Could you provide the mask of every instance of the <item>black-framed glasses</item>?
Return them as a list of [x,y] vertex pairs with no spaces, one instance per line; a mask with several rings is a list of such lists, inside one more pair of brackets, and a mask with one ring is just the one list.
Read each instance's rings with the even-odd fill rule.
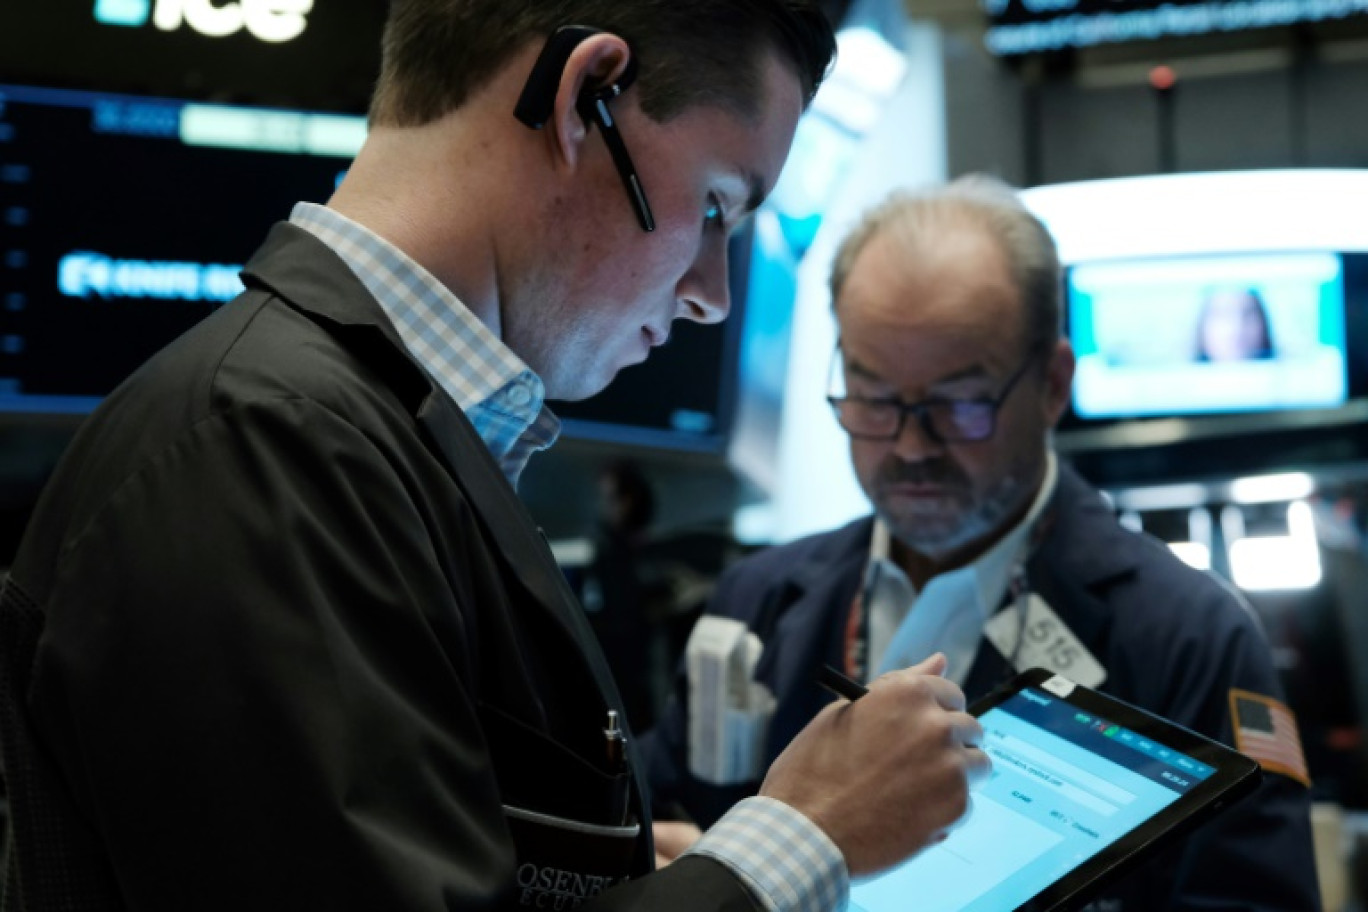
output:
[[[953,398],[932,398],[910,403],[895,397],[870,397],[827,395],[838,422],[852,438],[889,441],[900,437],[909,414],[915,417],[922,432],[936,443],[977,442],[989,439],[995,431],[998,412],[1020,379],[1035,361],[1033,356],[1027,358],[1009,378],[995,397]],[[834,389],[837,374],[841,372],[839,346],[833,362],[830,390]]]
[[[632,55],[617,81],[606,86],[584,90],[576,101],[576,109],[587,125],[597,124],[642,229],[652,233],[655,228],[654,217],[639,177],[607,103],[621,94],[634,82],[637,72],[636,57]],[[601,30],[586,26],[568,25],[559,28],[549,37],[532,69],[514,110],[515,117],[532,129],[540,129],[550,117],[562,74],[571,52],[583,41]]]

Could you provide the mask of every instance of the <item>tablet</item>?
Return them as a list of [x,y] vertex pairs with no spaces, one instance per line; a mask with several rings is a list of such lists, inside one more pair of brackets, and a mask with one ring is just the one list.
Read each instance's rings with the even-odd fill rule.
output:
[[1259,785],[1259,764],[1235,751],[1145,711],[1039,668],[1024,672],[970,707],[984,728],[984,749],[992,761],[992,775],[971,793],[971,810],[946,840],[891,870],[852,882],[850,912],[1063,912],[1084,906],[1101,887],[1161,847],[1166,847]]

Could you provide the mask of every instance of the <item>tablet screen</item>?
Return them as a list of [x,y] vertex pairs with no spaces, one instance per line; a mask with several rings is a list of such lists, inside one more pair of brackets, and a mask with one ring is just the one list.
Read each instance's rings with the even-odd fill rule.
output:
[[946,841],[881,875],[853,882],[849,909],[856,912],[996,912],[1016,909],[1212,776],[1216,768],[1036,688],[1028,686],[979,716],[985,735],[984,748],[993,762],[990,778],[971,793],[972,810]]

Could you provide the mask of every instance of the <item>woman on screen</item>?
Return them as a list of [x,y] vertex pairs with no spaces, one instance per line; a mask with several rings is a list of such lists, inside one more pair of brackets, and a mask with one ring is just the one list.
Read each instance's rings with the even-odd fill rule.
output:
[[1267,359],[1275,358],[1269,318],[1266,306],[1257,290],[1249,287],[1218,287],[1206,291],[1198,318],[1196,360],[1206,362],[1222,362]]

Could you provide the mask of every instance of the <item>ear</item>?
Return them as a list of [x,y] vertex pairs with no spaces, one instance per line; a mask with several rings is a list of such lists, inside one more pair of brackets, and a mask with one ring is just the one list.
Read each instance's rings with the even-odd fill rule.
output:
[[578,112],[577,103],[581,96],[607,87],[619,79],[628,67],[631,51],[625,40],[611,33],[597,33],[581,42],[570,55],[564,68],[556,95],[552,114],[545,131],[561,161],[571,169],[577,166],[589,133],[589,127]]
[[1055,345],[1046,364],[1045,383],[1045,399],[1044,404],[1048,421],[1051,427],[1059,421],[1067,407],[1070,399],[1076,362],[1076,357],[1068,340],[1060,339]]

